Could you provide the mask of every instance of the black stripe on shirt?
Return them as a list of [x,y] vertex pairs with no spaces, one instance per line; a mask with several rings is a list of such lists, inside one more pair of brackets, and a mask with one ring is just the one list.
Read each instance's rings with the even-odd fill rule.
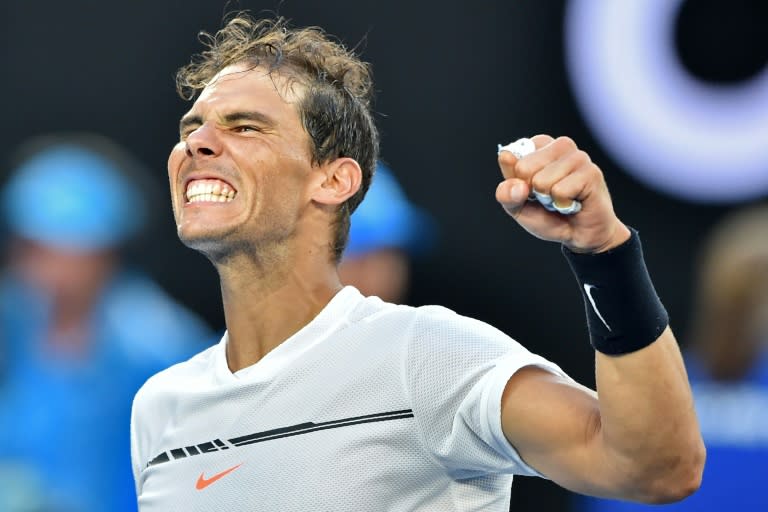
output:
[[[387,421],[410,418],[414,417],[412,409],[401,410],[358,416],[343,419],[317,423],[309,422],[269,430],[232,438],[228,440],[232,447],[240,447],[262,442],[324,430],[368,423]],[[195,445],[200,450],[194,450],[195,446],[186,447],[186,453],[180,448],[173,449],[162,453],[152,459],[147,465],[148,467],[184,457],[197,455],[231,448],[220,439],[215,440]]]

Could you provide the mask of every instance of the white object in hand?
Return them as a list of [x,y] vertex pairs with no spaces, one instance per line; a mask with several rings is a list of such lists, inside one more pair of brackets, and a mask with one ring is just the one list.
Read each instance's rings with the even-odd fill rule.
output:
[[516,158],[520,159],[536,150],[535,145],[531,139],[525,138],[521,138],[516,141],[503,146],[499,143],[498,148],[498,153],[505,151],[512,153]]
[[[549,211],[556,212],[566,215],[574,214],[581,210],[581,202],[573,199],[570,205],[563,207],[556,205],[554,201],[550,195],[533,190],[527,199],[530,201],[538,201],[543,207]],[[516,141],[503,146],[499,144],[497,149],[497,153],[504,151],[512,153],[516,158],[520,159],[536,150],[535,146],[532,140],[527,138],[521,138]]]

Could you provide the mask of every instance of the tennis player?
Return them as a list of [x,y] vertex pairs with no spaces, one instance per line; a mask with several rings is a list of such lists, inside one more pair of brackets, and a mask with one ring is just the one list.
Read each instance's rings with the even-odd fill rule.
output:
[[[132,452],[139,506],[143,512],[200,511],[507,511],[513,475],[540,475],[576,492],[653,503],[680,500],[698,489],[705,455],[679,350],[645,267],[638,234],[617,219],[601,171],[570,138],[532,137],[536,150],[522,159],[503,151],[498,159],[504,178],[495,196],[511,217],[534,236],[559,243],[584,295],[591,341],[596,350],[597,394],[573,381],[554,364],[534,354],[496,328],[437,306],[415,308],[387,303],[340,284],[336,269],[348,235],[349,217],[368,189],[377,157],[378,139],[370,108],[372,84],[368,66],[318,29],[290,29],[283,20],[255,20],[240,14],[207,39],[208,47],[176,76],[180,93],[195,102],[180,122],[180,142],[172,149],[168,165],[173,209],[181,241],[210,258],[220,276],[227,331],[219,344],[151,378],[135,397],[132,424]],[[527,200],[533,188],[559,206],[581,201],[581,212],[567,216]]]

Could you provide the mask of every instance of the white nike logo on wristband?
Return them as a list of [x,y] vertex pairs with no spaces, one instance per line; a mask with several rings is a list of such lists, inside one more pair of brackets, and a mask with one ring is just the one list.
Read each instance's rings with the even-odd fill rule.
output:
[[598,309],[596,304],[592,296],[591,291],[596,286],[588,284],[584,284],[583,286],[588,299],[594,311],[598,317],[608,330],[612,332],[610,327],[602,316]]

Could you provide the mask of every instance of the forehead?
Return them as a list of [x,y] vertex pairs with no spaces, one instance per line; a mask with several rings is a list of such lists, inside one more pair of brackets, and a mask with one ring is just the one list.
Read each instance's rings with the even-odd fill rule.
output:
[[291,80],[284,76],[278,71],[270,71],[262,67],[241,63],[225,67],[215,75],[203,90],[191,110],[195,111],[208,106],[226,108],[258,107],[263,108],[282,109],[294,106],[301,97],[302,88],[295,80]]

